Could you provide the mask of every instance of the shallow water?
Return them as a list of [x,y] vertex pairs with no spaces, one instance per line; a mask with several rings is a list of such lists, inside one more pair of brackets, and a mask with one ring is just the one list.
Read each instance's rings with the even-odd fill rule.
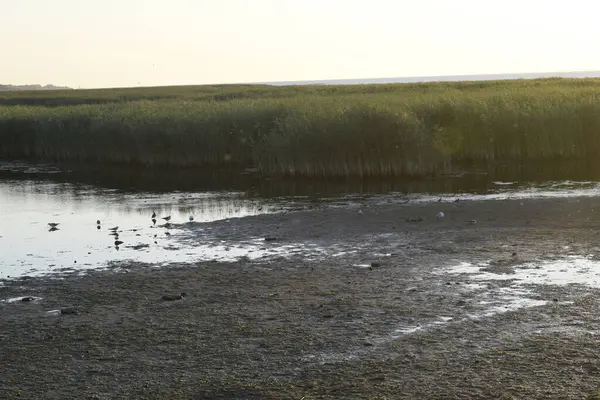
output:
[[[109,261],[132,259],[150,263],[189,261],[198,258],[214,259],[219,255],[235,251],[221,249],[217,246],[196,248],[192,250],[178,245],[175,238],[179,230],[167,227],[161,217],[171,215],[171,223],[194,223],[273,212],[274,206],[245,198],[239,193],[220,192],[155,194],[151,193],[128,193],[84,185],[16,180],[0,180],[0,221],[0,278],[64,271],[66,269],[85,269],[104,265]],[[123,242],[117,249],[111,227],[118,227],[118,240]],[[57,231],[50,231],[49,222],[59,223]],[[155,226],[150,217],[154,211],[159,215]],[[188,222],[189,216],[194,216],[194,222]]]
[[[471,292],[476,299],[480,310],[469,315],[468,319],[478,319],[521,309],[543,306],[549,303],[549,300],[541,299],[536,291],[536,285],[564,286],[572,284],[586,286],[592,288],[600,288],[600,261],[592,255],[568,255],[554,260],[542,260],[515,265],[511,273],[495,273],[484,270],[491,264],[487,263],[474,264],[467,262],[462,262],[443,269],[438,272],[439,276],[448,277],[455,276],[468,281],[460,287],[463,292]],[[397,336],[451,322],[451,318],[445,321],[415,326],[403,326],[396,331]],[[508,286],[497,287],[493,284],[497,281],[509,282]],[[554,299],[555,304],[570,304],[571,302]]]
[[[354,207],[401,202],[466,201],[589,196],[600,196],[600,184],[595,181],[524,182],[513,179],[501,180],[498,174],[466,174],[433,180],[413,180],[366,184],[350,181],[331,184],[324,182],[277,182],[258,177],[247,171],[237,175],[212,173],[189,176],[186,172],[170,175],[160,171],[124,172],[118,170],[104,174],[97,171],[74,170],[49,164],[0,163],[0,278],[45,274],[102,267],[112,261],[133,260],[157,264],[211,260],[259,259],[264,257],[300,254],[313,259],[350,256],[361,249],[347,248],[340,244],[325,249],[310,243],[264,245],[259,239],[238,243],[230,243],[212,238],[208,226],[205,243],[186,242],[185,235],[175,226],[182,223],[202,224],[209,221],[317,207]],[[110,228],[116,226],[121,245],[117,247]],[[57,231],[49,231],[49,222],[59,222]],[[160,217],[172,216],[170,228]],[[150,217],[154,211],[159,215],[154,225]],[[193,222],[188,221],[189,216],[195,217]]]
[[490,265],[486,263],[476,264],[465,262],[449,268],[446,273],[453,274],[465,274],[470,281],[482,282],[498,280],[511,281],[511,286],[504,289],[512,294],[523,294],[523,285],[561,285],[578,284],[600,289],[600,261],[594,256],[570,255],[556,260],[543,260],[515,265],[513,273],[494,273],[483,270]]

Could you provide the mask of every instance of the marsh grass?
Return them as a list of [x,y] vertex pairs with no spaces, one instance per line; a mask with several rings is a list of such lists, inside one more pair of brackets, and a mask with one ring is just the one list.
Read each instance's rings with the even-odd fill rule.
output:
[[149,166],[207,166],[228,163],[258,166],[263,172],[302,176],[328,176],[417,175],[432,174],[468,163],[490,164],[528,161],[596,158],[600,151],[600,79],[542,79],[510,81],[330,86],[296,86],[232,85],[26,93],[16,92],[0,96],[0,157],[129,164]]

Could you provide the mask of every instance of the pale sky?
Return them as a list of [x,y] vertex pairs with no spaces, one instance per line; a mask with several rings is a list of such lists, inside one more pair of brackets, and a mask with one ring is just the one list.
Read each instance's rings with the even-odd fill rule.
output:
[[580,0],[280,0],[0,0],[0,84],[52,84],[76,87],[108,87],[366,78],[532,72],[555,72],[600,70],[600,2]]

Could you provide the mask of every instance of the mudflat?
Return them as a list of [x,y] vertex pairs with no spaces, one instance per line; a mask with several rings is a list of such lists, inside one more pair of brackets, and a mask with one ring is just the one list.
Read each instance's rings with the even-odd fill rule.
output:
[[[136,263],[113,264],[107,270],[67,274],[60,277],[28,277],[4,281],[0,293],[0,399],[486,399],[591,399],[600,390],[599,293],[593,281],[558,285],[555,281],[527,283],[522,267],[527,264],[532,277],[539,276],[543,264],[563,260],[554,271],[569,273],[569,260],[585,257],[592,266],[600,251],[600,201],[594,198],[557,199],[368,204],[360,208],[338,207],[186,225],[181,240],[233,243],[269,237],[263,246],[289,246],[287,254],[232,262],[207,262],[160,267]],[[452,266],[485,263],[477,278]],[[185,298],[167,301],[161,297],[183,293]],[[32,301],[17,300],[32,295]],[[583,272],[593,275],[592,267]]]

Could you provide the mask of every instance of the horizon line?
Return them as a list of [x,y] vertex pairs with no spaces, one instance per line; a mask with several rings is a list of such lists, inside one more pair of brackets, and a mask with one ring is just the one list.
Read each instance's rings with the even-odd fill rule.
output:
[[[510,80],[544,78],[551,78],[555,77],[560,78],[568,77],[573,78],[589,78],[600,77],[600,70],[580,70],[575,71],[533,72],[521,72],[469,74],[443,75],[413,76],[386,77],[374,78],[347,78],[315,79],[280,81],[228,82],[210,83],[198,84],[154,85],[90,87],[70,87],[66,85],[61,85],[49,83],[45,84],[34,83],[30,84],[16,84],[2,83],[0,86],[34,86],[38,85],[42,87],[48,86],[67,87],[73,90],[95,90],[164,87],[201,86],[222,85],[247,85],[298,86],[307,85],[372,84],[399,83],[437,82],[452,81],[475,81],[498,80]],[[402,79],[406,82],[397,82]]]

